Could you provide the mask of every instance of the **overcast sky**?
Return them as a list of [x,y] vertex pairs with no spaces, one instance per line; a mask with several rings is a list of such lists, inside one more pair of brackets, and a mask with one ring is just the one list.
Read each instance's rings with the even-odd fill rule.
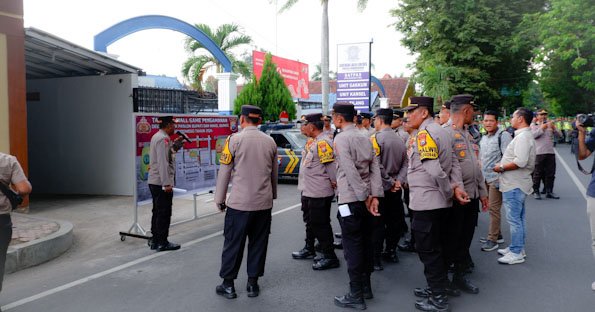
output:
[[[310,75],[315,71],[315,65],[320,63],[321,47],[321,6],[319,0],[301,0],[290,10],[277,16],[275,5],[268,0],[114,0],[92,1],[70,0],[24,0],[24,27],[34,27],[93,50],[93,37],[98,33],[123,20],[143,15],[165,15],[180,19],[191,24],[200,23],[208,24],[213,28],[225,23],[235,23],[241,26],[245,34],[252,37],[254,45],[243,49],[250,51],[257,47],[267,50],[278,56],[301,61],[310,65]],[[369,0],[367,10],[358,13],[356,0],[329,0],[330,53],[330,70],[336,71],[336,45],[342,43],[364,42],[373,39],[372,51],[373,75],[380,78],[387,73],[393,76],[401,74],[408,76],[411,72],[407,67],[414,59],[400,43],[400,35],[391,25],[395,20],[388,11],[398,5],[396,0]],[[120,60],[143,69],[147,73],[181,77],[181,67],[187,56],[183,46],[184,34],[168,30],[145,30],[125,37],[108,46],[108,53],[118,55]],[[280,0],[279,6],[286,1]]]

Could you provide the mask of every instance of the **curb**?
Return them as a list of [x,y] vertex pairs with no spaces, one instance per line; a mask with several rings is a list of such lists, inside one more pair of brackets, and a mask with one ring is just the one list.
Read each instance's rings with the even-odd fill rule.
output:
[[6,261],[5,273],[10,273],[41,264],[59,256],[68,250],[73,245],[73,225],[69,222],[60,220],[56,220],[38,217],[32,217],[36,219],[45,220],[57,223],[60,227],[59,230],[45,237],[29,242],[13,246],[9,246]]

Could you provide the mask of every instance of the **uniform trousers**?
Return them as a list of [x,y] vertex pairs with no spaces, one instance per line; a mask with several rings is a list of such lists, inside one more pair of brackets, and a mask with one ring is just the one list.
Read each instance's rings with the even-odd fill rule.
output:
[[168,240],[169,229],[171,220],[172,208],[173,192],[165,192],[160,185],[156,185],[148,184],[151,192],[153,206],[152,210],[151,231],[153,238],[153,242],[157,244],[166,244]]
[[271,214],[272,208],[254,211],[244,211],[227,207],[224,225],[224,243],[222,255],[222,262],[220,272],[220,277],[224,279],[236,279],[242,262],[247,237],[248,239],[247,268],[248,277],[258,277],[263,276],[265,267],[266,257],[271,224]]
[[451,207],[432,210],[420,211],[412,211],[413,217],[411,228],[413,237],[415,238],[415,247],[421,262],[424,264],[424,273],[428,285],[433,294],[439,295],[444,293],[449,282],[448,277],[448,273],[445,260],[445,254],[447,239],[448,216],[450,212]]
[[306,226],[306,237],[305,241],[307,246],[313,247],[315,239],[319,241],[321,249],[323,253],[330,253],[334,251],[333,240],[333,236],[330,217],[331,206],[334,196],[319,198],[315,198],[304,196],[301,197],[303,220]]
[[7,252],[8,246],[11,240],[12,234],[12,228],[11,217],[9,213],[7,214],[0,214],[0,292],[2,289],[3,279],[4,275]]
[[342,240],[344,255],[348,268],[348,273],[350,278],[350,282],[365,282],[366,277],[373,272],[373,240],[372,236],[374,221],[374,216],[368,211],[364,202],[353,202],[348,204],[351,212],[351,216],[342,217],[339,212],[337,216],[339,220],[342,232]]
[[543,180],[544,185],[546,192],[550,193],[553,192],[554,182],[555,178],[556,166],[555,154],[540,154],[536,155],[535,164],[535,168],[533,174],[533,186],[534,192],[539,192],[540,183]]
[[456,271],[461,273],[469,266],[472,261],[469,251],[473,238],[475,229],[477,225],[479,206],[479,198],[474,198],[469,203],[463,204],[455,201],[451,210],[448,216],[448,227],[447,231],[448,239],[447,264],[454,263]]
[[375,256],[379,256],[384,246],[384,242],[386,239],[386,250],[395,250],[400,238],[404,232],[405,217],[401,191],[393,192],[385,190],[383,198],[379,198],[379,209],[380,217],[374,218],[375,223],[373,235],[374,243],[374,250]]

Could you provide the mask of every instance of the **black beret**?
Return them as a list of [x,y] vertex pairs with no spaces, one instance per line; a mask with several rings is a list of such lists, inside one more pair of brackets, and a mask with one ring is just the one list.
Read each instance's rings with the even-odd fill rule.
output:
[[260,118],[262,115],[262,109],[259,107],[251,105],[242,105],[241,108],[241,115],[243,115],[252,118]]
[[385,108],[381,108],[377,110],[375,115],[378,116],[393,116],[393,110],[391,109]]
[[444,102],[441,107],[446,109],[450,109],[451,105],[451,101],[448,100]]
[[471,105],[475,108],[478,108],[478,105],[474,102],[474,98],[472,95],[466,94],[462,94],[460,95],[456,95],[452,97],[451,102],[451,106],[458,106],[467,104]]
[[372,114],[371,113],[363,112],[359,114],[361,115],[363,119],[370,119],[372,118]]
[[158,117],[158,123],[168,125],[166,124],[175,123],[177,122],[176,119],[173,118],[173,116],[160,116],[162,117]]
[[428,108],[430,112],[433,112],[433,106],[434,100],[432,97],[420,96],[418,97],[410,97],[409,100],[409,105],[404,108],[402,110],[409,111],[413,110],[419,107],[424,107]]
[[393,118],[403,118],[404,112],[397,110],[393,110]]
[[310,122],[322,121],[323,116],[322,113],[313,113],[305,116],[305,121]]
[[350,103],[346,102],[336,102],[333,107],[333,111],[334,113],[345,114],[350,114],[355,115],[355,112],[354,105]]

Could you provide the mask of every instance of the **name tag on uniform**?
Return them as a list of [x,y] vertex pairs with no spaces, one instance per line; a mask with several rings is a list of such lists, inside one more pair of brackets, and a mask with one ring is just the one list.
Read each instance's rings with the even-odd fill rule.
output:
[[348,205],[347,204],[343,204],[338,206],[339,214],[340,212],[341,217],[347,217],[351,215],[351,212]]

